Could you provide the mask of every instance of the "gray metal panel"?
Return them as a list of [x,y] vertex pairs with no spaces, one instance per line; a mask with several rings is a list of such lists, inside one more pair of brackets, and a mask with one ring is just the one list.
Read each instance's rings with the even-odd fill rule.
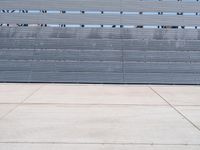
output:
[[3,82],[63,82],[84,83],[139,83],[160,84],[200,84],[200,74],[193,74],[173,73],[169,74],[163,73],[133,73],[125,74],[125,79],[123,82],[123,74],[117,73],[82,73],[75,72],[77,73],[56,72],[30,72],[24,71],[26,72],[20,71],[2,71],[4,72],[0,72],[0,81]]
[[1,38],[0,41],[0,49],[6,48],[9,49],[55,49],[84,50],[136,50],[140,50],[161,51],[199,51],[200,49],[200,41],[198,40],[146,40],[126,39],[122,40],[118,39],[75,39],[71,38],[67,39],[52,38],[48,39],[19,39],[5,38]]
[[123,10],[128,11],[132,11],[149,12],[199,12],[200,8],[200,4],[195,2],[195,1],[188,2],[168,1],[150,1],[144,0],[146,1],[134,0],[121,0],[121,5]]
[[109,50],[100,51],[98,50],[89,50],[91,51],[86,50],[84,51],[80,51],[79,54],[80,61],[122,61],[122,52],[120,49],[119,51],[113,50],[115,51]]
[[108,15],[94,14],[42,14],[38,13],[32,14],[12,13],[0,13],[0,23],[11,24],[19,24],[23,23],[30,24],[73,24],[71,25],[78,24],[86,24],[90,25],[105,24],[120,24],[120,18],[118,15],[114,15],[106,14]]
[[123,75],[119,73],[76,73],[44,72],[36,72],[30,73],[32,72],[12,71],[7,71],[3,72],[0,72],[0,81],[7,82],[60,82],[64,82],[85,83],[139,83],[160,84],[200,84],[200,74],[182,74],[184,73],[178,74],[155,73],[136,73],[126,74],[125,77],[125,81],[123,81]]
[[31,76],[31,72],[29,71],[0,71],[0,82],[31,82],[30,78]]
[[41,14],[39,13],[33,14],[11,13],[0,13],[0,23],[5,24],[76,24],[99,25],[103,24],[104,25],[145,25],[154,25],[175,26],[200,26],[200,16],[186,16],[180,15],[182,16],[174,15],[176,16],[170,15],[119,15],[103,14],[105,15],[99,14],[47,14]]
[[[121,35],[121,31],[124,29],[114,28],[72,28],[48,27],[4,27],[0,27],[0,38],[71,38],[86,39],[84,38],[93,39],[100,39],[105,38],[114,39],[118,39],[122,38]],[[194,39],[195,37],[195,32],[194,34]]]
[[200,51],[195,51],[190,53],[190,57],[191,61],[196,62],[200,62]]
[[11,49],[66,49],[73,50],[71,49],[80,50],[121,50],[121,40],[119,39],[74,39],[72,38],[68,39],[60,38],[62,39],[57,38],[43,39],[36,38],[38,39],[19,39],[5,38],[1,38],[0,41],[0,49],[4,48]]
[[27,1],[23,0],[9,0],[7,1],[2,1],[0,2],[1,8],[8,9],[21,9],[40,10],[46,9],[49,10],[88,10],[92,11],[97,10],[101,11],[104,10],[113,10],[115,11],[120,10],[120,0],[100,0],[102,1],[96,0],[56,0],[58,1],[52,0],[31,0]]
[[128,73],[124,75],[124,82],[127,83],[132,83],[155,84],[200,84],[200,74],[178,73]]
[[32,72],[31,77],[31,81],[34,82],[66,82],[83,83],[123,83],[123,74],[121,73],[111,73],[97,72],[99,73],[93,72]]
[[122,61],[122,56],[125,61],[146,62],[189,62],[187,63],[194,62],[200,62],[200,51],[154,51],[128,50],[124,50],[123,52],[120,50],[87,50],[73,50],[45,49],[41,50],[37,49],[36,50],[30,49],[0,49],[0,60],[45,60],[66,61]]
[[122,83],[123,81],[123,74],[119,73],[100,73],[76,72],[38,72],[20,71],[1,71],[0,74],[0,81],[3,82],[49,82],[62,82],[85,83]]
[[124,71],[127,73],[199,73],[200,75],[200,63],[183,63],[178,62],[174,63],[172,62],[168,63],[162,62],[158,63],[156,62],[146,63],[130,62],[126,62],[124,65]]
[[56,71],[61,72],[118,72],[118,73],[122,72],[122,62],[87,62],[81,61],[79,62],[56,62]]
[[72,62],[46,61],[24,61],[26,60],[21,61],[17,61],[13,60],[11,61],[7,60],[9,61],[0,61],[0,71],[24,71],[43,72],[118,72],[118,73],[122,72],[122,62],[100,62],[102,61],[96,62],[88,62],[80,61]]
[[75,50],[55,49],[42,49],[44,50],[39,49],[33,50],[35,49],[0,49],[0,60],[48,60],[67,61],[121,61],[122,57],[122,53],[121,50],[113,50],[115,51],[109,50],[103,50],[105,51],[97,50]]
[[126,61],[130,61],[147,62],[195,62],[199,61],[200,63],[200,58],[198,61],[197,58],[194,58],[194,56],[200,56],[200,50],[199,52],[189,51],[152,51],[146,50],[148,51],[126,50],[128,51],[124,51],[124,60]]
[[146,39],[141,40],[137,40],[125,39],[127,40],[123,40],[122,43],[123,50],[140,50],[157,51],[199,51],[200,49],[200,41],[198,40],[144,40]]
[[[35,28],[29,32],[28,28],[21,30],[21,28],[6,28],[0,28],[0,56],[0,81],[5,82],[60,82],[93,83],[147,83],[180,84],[200,84],[200,53],[199,30],[156,30],[118,29],[114,30],[104,29],[99,30],[83,29],[73,29],[69,30],[56,28],[55,30],[48,28]],[[67,31],[62,35],[58,33]],[[117,38],[114,38],[114,34],[118,36]],[[120,35],[123,39],[118,38]],[[41,33],[45,33],[44,37]],[[143,37],[149,35],[145,38]]]
[[200,24],[200,20],[199,22],[200,16],[194,16],[172,15],[123,15],[125,16],[121,17],[121,24],[124,25],[141,25],[152,26],[156,25],[171,26],[199,26]]
[[0,61],[0,72],[3,71],[31,71],[31,62],[25,61]]
[[33,58],[34,54],[34,50],[28,50],[24,49],[26,50],[21,49],[15,50],[4,49],[0,49],[0,60],[32,60],[34,57]]
[[190,29],[149,29],[141,28],[143,29],[137,28],[74,28],[44,27],[0,27],[0,38],[54,38],[63,38],[68,39],[66,38],[85,39],[105,39],[103,38],[110,39],[155,39],[159,40],[163,39],[168,40],[200,40],[200,30],[198,29],[194,30]]
[[6,1],[0,1],[0,5],[2,9],[19,9],[40,10],[70,10],[77,11],[77,10],[98,11],[126,11],[141,12],[139,11],[148,12],[199,12],[200,10],[200,4],[196,2],[188,2],[166,1],[149,1],[127,0],[76,0],[66,0],[68,1],[60,0],[31,0],[27,1],[23,0],[8,0]]

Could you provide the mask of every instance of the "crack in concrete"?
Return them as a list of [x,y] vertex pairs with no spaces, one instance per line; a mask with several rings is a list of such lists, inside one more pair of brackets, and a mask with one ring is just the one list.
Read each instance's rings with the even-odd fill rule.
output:
[[150,89],[162,99],[172,108],[180,115],[188,122],[196,129],[200,132],[200,128],[188,118],[183,114],[180,112],[182,111],[180,111],[173,105],[169,102],[166,100],[168,99],[166,99],[162,96],[155,90],[154,91],[153,87],[149,86]]

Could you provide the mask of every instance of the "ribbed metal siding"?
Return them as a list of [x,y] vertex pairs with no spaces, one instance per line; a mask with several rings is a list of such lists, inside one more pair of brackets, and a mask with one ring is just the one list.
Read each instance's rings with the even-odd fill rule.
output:
[[[148,83],[171,84],[200,84],[200,31],[197,29],[147,29],[143,28],[139,29],[113,28],[64,28],[42,27],[0,27],[0,81],[5,82],[65,82],[88,83]],[[137,15],[103,14],[60,14],[38,13],[34,14],[14,13],[0,13],[0,24],[72,24],[85,24],[90,25],[94,24],[117,25],[152,25],[175,26],[200,26],[199,15],[194,16],[174,15],[176,16],[160,15]],[[1,9],[44,9],[61,10],[61,9],[97,11],[143,11],[184,12],[197,12],[200,8],[199,3],[195,2],[164,2],[124,1],[99,1],[95,0],[73,1],[51,1],[47,0],[39,1],[15,1],[9,0],[0,2]]]

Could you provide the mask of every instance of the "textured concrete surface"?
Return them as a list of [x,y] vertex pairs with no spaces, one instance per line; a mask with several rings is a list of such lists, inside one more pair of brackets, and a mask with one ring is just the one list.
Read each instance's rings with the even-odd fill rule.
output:
[[30,84],[32,85],[28,84],[0,84],[0,103],[18,103],[22,102],[27,98],[32,95],[35,91],[36,90],[40,87],[40,84]]
[[11,111],[12,111],[12,108],[13,110],[16,106],[17,105],[9,104],[10,105],[6,104],[0,104],[0,117],[2,117]]
[[47,85],[43,87],[36,93],[28,99],[27,103],[57,103],[78,104],[139,104],[160,105],[166,105],[168,104],[161,99],[163,98],[158,97],[156,93],[152,91],[149,87],[143,86],[119,86],[121,85],[115,86],[110,85],[104,86],[95,85],[91,86],[79,85],[80,86],[72,85],[68,85],[50,84],[52,85]]
[[53,150],[61,149],[80,150],[109,150],[111,149],[120,150],[200,150],[200,144],[200,88],[197,86],[175,86],[137,85],[95,85],[51,84],[0,84],[0,150],[23,150],[27,149],[36,150],[48,149]]
[[150,145],[136,145],[132,144],[128,145],[108,144],[34,144],[36,143],[32,144],[28,143],[29,144],[16,143],[18,144],[0,144],[1,150],[25,150],[29,149],[34,150],[47,150],[45,149],[52,150],[199,150],[199,146],[192,146],[188,145],[186,146],[180,145],[182,146],[176,145]]
[[172,104],[175,105],[200,105],[200,86],[177,86],[165,87],[167,86],[162,87],[158,86],[157,88],[155,85],[154,89],[159,93]]

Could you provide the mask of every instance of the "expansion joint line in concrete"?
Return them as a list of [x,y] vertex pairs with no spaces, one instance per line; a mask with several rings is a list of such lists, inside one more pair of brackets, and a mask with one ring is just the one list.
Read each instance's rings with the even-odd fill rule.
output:
[[179,114],[187,121],[200,132],[200,128],[196,125],[188,118],[182,113],[174,106],[169,102],[166,100],[168,99],[166,99],[162,96],[155,90],[150,86],[149,87],[150,89],[162,99],[172,108]]
[[20,103],[16,104],[16,106],[15,106],[9,111],[3,115],[0,119],[1,120],[5,118],[6,116],[12,112],[22,104],[32,96],[44,86],[45,85],[41,85],[40,87],[35,90],[29,95],[23,99]]

